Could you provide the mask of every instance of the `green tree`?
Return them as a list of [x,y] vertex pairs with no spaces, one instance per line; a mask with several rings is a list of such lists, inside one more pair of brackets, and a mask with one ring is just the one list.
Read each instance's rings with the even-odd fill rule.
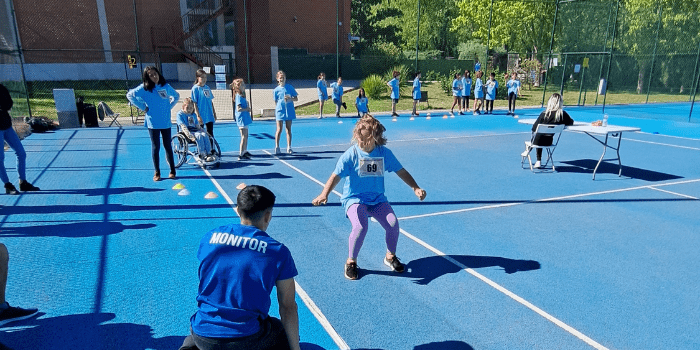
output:
[[393,7],[387,5],[381,0],[353,0],[351,7],[351,33],[361,38],[359,42],[354,42],[352,46],[352,52],[356,55],[360,55],[367,49],[372,47],[379,43],[388,43],[400,46],[401,41],[397,33],[400,29],[392,23],[398,22],[391,19],[402,16],[401,11]]

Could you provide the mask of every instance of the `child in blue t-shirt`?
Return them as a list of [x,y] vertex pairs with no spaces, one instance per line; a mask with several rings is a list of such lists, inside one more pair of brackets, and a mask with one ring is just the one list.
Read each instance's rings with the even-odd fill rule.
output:
[[517,78],[517,73],[512,71],[511,79],[507,81],[508,95],[508,114],[515,115],[515,104],[517,97],[520,93],[520,89],[521,85],[519,80]]
[[196,79],[191,91],[191,98],[195,105],[195,110],[201,122],[206,128],[207,132],[213,137],[214,135],[213,128],[214,123],[217,118],[213,105],[214,96],[210,88],[206,85],[207,81],[207,74],[204,70],[200,69],[196,71]]
[[291,147],[292,133],[291,129],[293,120],[296,119],[294,104],[295,101],[298,101],[298,94],[292,85],[286,83],[286,74],[281,70],[276,73],[276,78],[278,82],[278,86],[273,91],[273,97],[276,105],[275,114],[276,119],[275,148],[275,154],[281,154],[279,146],[283,124],[286,129],[287,141],[287,154],[293,154]]
[[357,122],[353,132],[353,145],[338,159],[335,169],[327,181],[321,194],[312,201],[313,205],[326,204],[330,193],[344,177],[345,182],[341,199],[346,215],[353,226],[349,239],[349,252],[345,267],[345,277],[354,281],[358,276],[357,258],[368,228],[368,217],[374,217],[385,230],[387,249],[383,263],[398,273],[404,272],[404,266],[395,255],[399,233],[399,227],[396,215],[384,194],[384,180],[385,172],[395,172],[408,185],[413,189],[415,195],[422,201],[427,193],[418,186],[413,177],[403,167],[391,151],[385,146],[387,141],[383,134],[386,129],[379,121],[370,115],[366,115]]
[[495,78],[495,73],[491,72],[489,80],[485,83],[486,89],[486,97],[485,95],[486,105],[485,109],[487,114],[493,114],[493,110],[494,102],[496,95],[496,90],[498,87],[498,83]]
[[356,97],[355,105],[358,112],[358,117],[362,117],[368,114],[369,112],[368,103],[368,99],[366,96],[364,88],[359,88],[359,91],[357,99]]
[[420,80],[421,76],[421,72],[420,71],[416,73],[413,83],[412,93],[413,101],[413,108],[411,116],[418,116],[418,114],[416,110],[418,102],[419,102],[422,96],[421,95],[421,84]]
[[465,113],[469,111],[469,106],[471,91],[472,81],[469,70],[465,70],[464,74],[462,78],[462,103],[463,109]]
[[340,109],[341,105],[344,109],[348,109],[346,103],[342,101],[343,92],[342,79],[343,78],[339,77],[336,82],[331,84],[332,92],[332,100],[336,107],[335,113],[336,117],[340,117]]
[[484,72],[481,71],[476,71],[475,75],[476,79],[474,83],[474,105],[473,110],[474,110],[473,114],[476,115],[481,114],[480,110],[483,102],[484,95],[483,86],[481,78]]
[[327,87],[325,77],[325,73],[321,72],[318,77],[317,84],[317,90],[319,101],[319,115],[318,119],[323,119],[323,107],[326,100],[328,100]]
[[248,126],[252,123],[251,110],[248,105],[246,98],[245,88],[245,84],[242,78],[237,78],[230,84],[234,95],[234,103],[235,107],[234,111],[235,119],[241,135],[241,139],[238,160],[251,159],[251,154],[247,151],[248,137]]
[[392,72],[393,79],[386,83],[391,88],[390,96],[392,103],[392,117],[397,117],[399,116],[396,111],[396,106],[399,100],[400,92],[400,86],[399,88],[400,80],[400,72],[396,71]]
[[456,105],[459,109],[459,114],[463,115],[461,102],[462,88],[462,84],[461,79],[458,73],[454,75],[452,85],[453,104],[449,113],[454,114],[453,110]]
[[211,145],[207,133],[201,128],[194,110],[194,104],[191,98],[188,97],[183,100],[182,109],[177,114],[177,122],[179,129],[179,131],[192,141],[197,143],[199,156],[200,160],[208,162],[212,162],[216,160],[214,156],[210,154],[211,152]]

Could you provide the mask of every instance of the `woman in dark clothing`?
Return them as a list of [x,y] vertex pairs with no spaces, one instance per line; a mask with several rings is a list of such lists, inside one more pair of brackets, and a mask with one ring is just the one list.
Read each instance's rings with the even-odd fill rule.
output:
[[[558,93],[553,93],[548,102],[546,110],[539,115],[532,127],[532,132],[535,132],[539,124],[554,124],[559,125],[561,124],[569,126],[574,124],[574,120],[569,116],[567,112],[563,111],[563,105],[562,96]],[[553,141],[552,135],[539,135],[533,140],[532,144],[542,146],[551,145]],[[537,147],[536,152],[537,160],[534,167],[538,169],[541,165],[542,149]],[[527,155],[531,149],[527,149],[523,154]]]
[[[0,144],[6,143],[15,151],[17,158],[17,169],[19,176],[19,191],[38,191],[39,188],[26,181],[26,176],[25,172],[26,166],[26,153],[18,136],[12,126],[12,120],[9,112],[13,105],[13,101],[7,89],[4,85],[0,84]],[[20,193],[10,181],[4,165],[4,150],[0,154],[0,179],[3,183],[7,194],[11,194],[15,195]]]

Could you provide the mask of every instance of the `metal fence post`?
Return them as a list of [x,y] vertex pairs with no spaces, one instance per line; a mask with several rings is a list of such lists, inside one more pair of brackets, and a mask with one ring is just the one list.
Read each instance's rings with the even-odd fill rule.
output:
[[418,63],[419,41],[420,23],[420,0],[417,0],[417,21],[416,48],[415,68],[415,72],[419,72]]
[[619,10],[620,0],[617,0],[614,25],[613,29],[611,45],[610,50],[610,57],[607,71],[606,76],[606,92],[603,99],[603,104],[602,111],[604,114],[605,108],[605,104],[607,95],[609,91],[608,86],[609,88],[609,80],[610,70],[612,63],[612,59],[615,41],[616,35],[616,30]]
[[[610,18],[612,13],[613,12],[609,11],[608,20],[606,26],[606,35],[603,50],[601,51],[605,52],[607,48],[607,42],[609,34],[609,30]],[[604,64],[603,65],[605,56],[601,55],[601,61],[599,75],[598,81],[602,76],[602,75]],[[594,102],[594,106],[596,106],[597,105],[598,97],[599,96],[596,92],[596,97]]]
[[[692,93],[691,104],[688,121],[691,122],[692,114],[698,87],[700,83],[700,72],[698,72],[696,77],[694,73],[694,88]],[[700,42],[698,46],[698,51],[694,72],[697,70],[698,65],[700,61]]]
[[11,14],[13,23],[13,27],[15,34],[17,48],[18,58],[19,60],[22,79],[22,82],[25,89],[25,98],[27,103],[27,107],[29,115],[29,117],[32,117],[31,107],[29,97],[29,93],[24,67],[24,62],[23,54],[19,37],[18,26],[17,20],[16,20],[14,4],[12,0],[9,0],[11,8]]
[[655,62],[657,47],[659,36],[659,32],[661,20],[662,8],[661,4],[659,1],[659,6],[657,10],[658,14],[657,26],[656,35],[656,40],[655,38],[653,53],[651,65],[649,73],[649,76],[647,88],[647,94],[645,103],[649,103],[648,102],[650,90],[650,86],[653,74],[653,73]]
[[550,44],[548,60],[547,65],[547,70],[545,74],[543,91],[543,95],[542,99],[541,106],[544,106],[544,102],[546,97],[546,90],[548,81],[549,71],[551,68],[552,55],[552,51],[556,26],[556,22],[558,14],[559,8],[559,0],[556,0],[555,3],[556,7],[555,10],[555,14],[553,22],[551,37]]

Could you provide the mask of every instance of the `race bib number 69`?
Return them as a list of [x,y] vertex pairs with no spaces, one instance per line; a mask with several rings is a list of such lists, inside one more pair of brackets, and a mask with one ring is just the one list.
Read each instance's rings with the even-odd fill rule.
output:
[[384,172],[384,159],[381,157],[369,157],[365,158],[361,158],[360,162],[359,177],[379,177],[383,176]]

